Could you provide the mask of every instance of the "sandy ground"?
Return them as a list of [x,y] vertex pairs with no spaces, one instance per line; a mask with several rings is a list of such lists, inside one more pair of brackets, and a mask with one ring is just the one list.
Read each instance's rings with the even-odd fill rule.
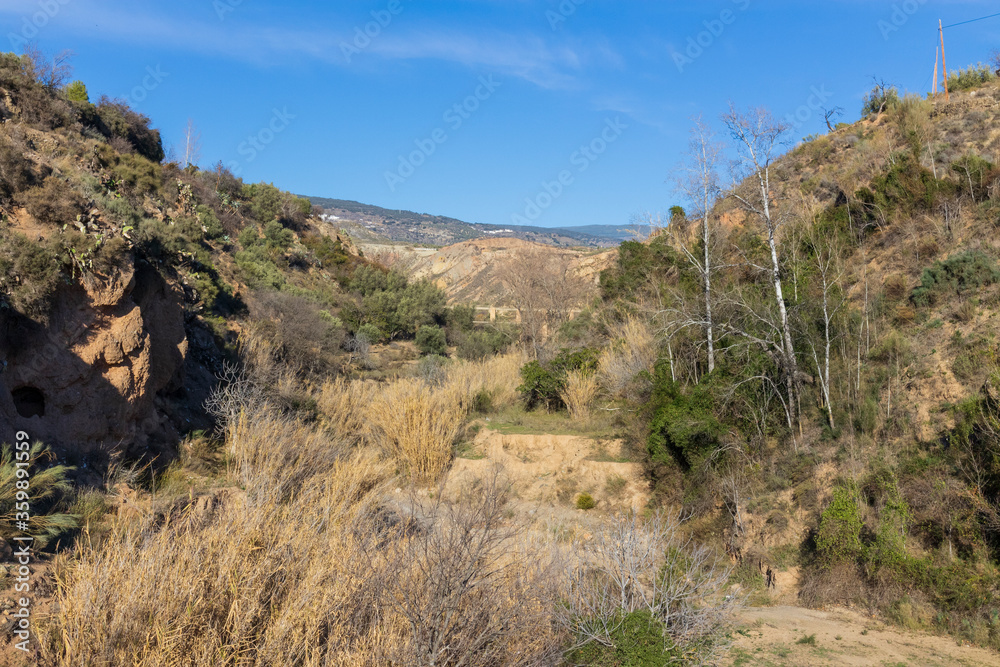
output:
[[648,484],[644,478],[642,465],[622,459],[621,442],[616,440],[600,440],[576,435],[555,435],[505,434],[482,428],[467,455],[475,458],[456,458],[446,486],[446,493],[457,495],[472,485],[475,479],[485,477],[496,464],[503,466],[506,476],[512,483],[517,501],[544,506],[572,506],[579,493],[589,493],[597,501],[597,510],[630,509],[641,510],[649,500]]
[[[735,635],[736,642],[723,664],[729,666],[824,666],[828,665],[901,667],[1000,666],[1000,655],[985,649],[959,645],[954,638],[907,631],[883,624],[854,610],[839,608],[822,611],[789,606],[746,609],[740,617],[744,627]],[[814,643],[797,643],[810,636],[814,637]]]

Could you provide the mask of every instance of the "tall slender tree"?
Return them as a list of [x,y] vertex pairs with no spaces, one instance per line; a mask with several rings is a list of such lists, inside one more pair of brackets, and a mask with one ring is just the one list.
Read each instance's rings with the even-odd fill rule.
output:
[[763,107],[741,112],[731,105],[729,112],[723,115],[723,120],[735,143],[734,183],[729,195],[737,202],[749,219],[756,221],[762,230],[768,247],[771,263],[769,270],[779,320],[783,369],[789,397],[788,402],[794,421],[798,421],[797,409],[798,367],[784,292],[778,244],[778,230],[789,218],[788,210],[776,200],[772,185],[773,167],[789,128]]
[[701,117],[696,117],[691,132],[689,151],[677,181],[677,188],[691,201],[698,204],[700,221],[700,253],[689,248],[688,239],[677,233],[680,248],[699,274],[703,296],[703,310],[708,372],[715,370],[715,328],[712,306],[712,276],[714,269],[712,258],[713,231],[711,222],[712,210],[721,190],[718,173],[718,165],[723,149],[722,144],[715,141],[715,134]]

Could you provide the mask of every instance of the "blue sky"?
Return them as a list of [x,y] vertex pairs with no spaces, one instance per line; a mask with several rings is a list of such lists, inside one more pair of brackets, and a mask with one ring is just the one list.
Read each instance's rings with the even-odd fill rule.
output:
[[[268,181],[297,193],[348,199],[502,225],[516,221],[548,226],[596,224],[624,225],[636,214],[662,211],[680,201],[669,182],[686,146],[691,116],[701,114],[714,125],[731,100],[740,107],[765,105],[781,117],[799,113],[794,139],[825,129],[821,116],[807,105],[845,108],[845,120],[854,121],[873,74],[914,93],[930,91],[939,17],[948,24],[1000,12],[998,2],[944,0],[791,2],[783,0],[715,0],[692,2],[609,0],[389,0],[325,3],[290,0],[129,0],[0,0],[4,50],[18,50],[24,37],[33,38],[44,51],[74,50],[75,76],[87,83],[91,96],[124,97],[162,129],[165,145],[179,145],[189,117],[201,131],[203,167],[222,159],[249,181]],[[946,30],[949,69],[984,60],[1000,42],[1000,17]]]

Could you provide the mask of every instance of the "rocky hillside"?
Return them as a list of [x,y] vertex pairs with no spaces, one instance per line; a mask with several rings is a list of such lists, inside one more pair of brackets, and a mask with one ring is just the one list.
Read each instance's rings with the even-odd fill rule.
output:
[[366,345],[414,338],[417,328],[429,326],[456,345],[472,323],[454,323],[441,292],[428,283],[410,282],[359,256],[351,241],[325,220],[313,216],[312,204],[265,183],[245,184],[220,165],[211,171],[165,162],[160,136],[148,119],[122,103],[103,98],[92,103],[82,81],[60,86],[45,82],[44,62],[12,54],[0,54],[0,341],[0,423],[11,424],[55,448],[85,471],[104,464],[112,454],[167,461],[182,434],[213,426],[203,406],[219,377],[251,331],[275,362],[304,376],[341,369],[358,355],[349,344],[361,332]]

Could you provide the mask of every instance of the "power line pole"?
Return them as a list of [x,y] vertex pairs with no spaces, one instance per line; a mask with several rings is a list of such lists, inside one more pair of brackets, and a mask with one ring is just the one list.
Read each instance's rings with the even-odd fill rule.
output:
[[944,73],[944,84],[946,99],[946,101],[950,100],[950,97],[948,85],[948,72],[946,64],[946,60],[943,31],[943,23],[939,18],[939,30],[941,41],[941,54]]
[[936,47],[935,63],[933,81],[932,94],[935,98],[938,93],[938,66],[940,54],[940,50]]

